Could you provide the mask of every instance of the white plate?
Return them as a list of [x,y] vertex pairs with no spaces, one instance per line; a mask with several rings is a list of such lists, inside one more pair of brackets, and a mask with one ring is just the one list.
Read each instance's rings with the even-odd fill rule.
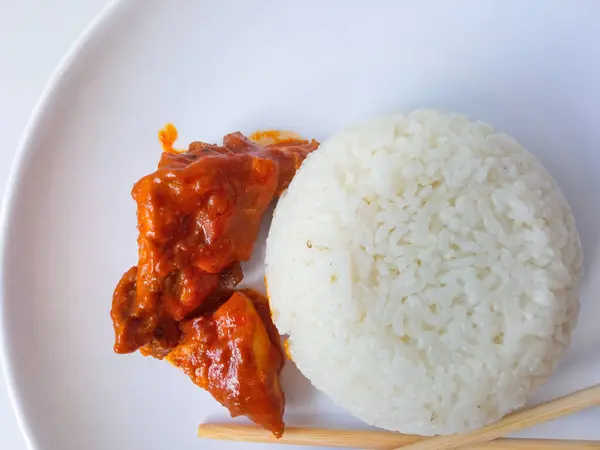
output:
[[[165,122],[173,122],[180,128],[182,145],[196,139],[218,141],[226,132],[273,128],[291,129],[319,140],[355,121],[375,115],[428,106],[465,112],[474,118],[486,120],[518,138],[545,163],[570,200],[584,245],[586,264],[582,314],[573,345],[560,369],[534,400],[553,397],[600,381],[599,269],[600,205],[600,52],[599,4],[595,2],[484,2],[309,1],[287,2],[129,0],[118,3],[104,12],[67,57],[48,88],[25,135],[11,179],[3,222],[4,243],[2,272],[5,367],[18,414],[28,439],[38,449],[167,449],[224,448],[237,445],[196,440],[195,425],[204,420],[227,420],[228,413],[179,371],[165,363],[135,355],[122,356],[112,353],[113,332],[109,314],[112,291],[121,274],[136,261],[135,205],[128,193],[134,181],[154,168],[160,152],[155,133]],[[283,376],[288,424],[362,426],[313,388],[289,363]],[[531,436],[600,439],[600,412],[597,408],[527,432]],[[247,271],[248,280],[259,284],[262,269],[260,245],[255,262]]]

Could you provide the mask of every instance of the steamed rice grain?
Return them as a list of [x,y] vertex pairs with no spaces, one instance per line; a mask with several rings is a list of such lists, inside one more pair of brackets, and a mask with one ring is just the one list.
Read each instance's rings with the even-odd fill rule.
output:
[[268,238],[266,262],[270,301],[278,331],[289,334],[289,350],[295,363],[315,386],[366,423],[405,433],[426,435],[464,432],[490,422],[523,405],[535,388],[549,377],[569,343],[577,314],[582,251],[572,215],[562,192],[539,162],[513,139],[480,122],[471,122],[464,116],[419,109],[410,114],[376,119],[331,138],[306,160],[278,204]]

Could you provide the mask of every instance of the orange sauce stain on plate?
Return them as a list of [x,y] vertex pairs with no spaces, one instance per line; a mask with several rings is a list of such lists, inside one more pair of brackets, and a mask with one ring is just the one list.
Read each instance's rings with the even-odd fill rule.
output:
[[[292,131],[282,130],[263,130],[261,131],[257,131],[248,136],[249,139],[262,146],[266,146],[284,143],[294,141],[301,141],[304,139],[297,133]],[[178,137],[178,129],[172,124],[168,122],[158,133],[158,138],[164,152],[175,153],[181,153],[188,150],[174,148],[174,144]]]
[[179,153],[187,151],[183,149],[174,149],[173,146],[178,137],[178,132],[176,127],[172,124],[168,122],[158,133],[158,137],[161,144],[164,152],[175,153]]
[[288,360],[293,361],[291,354],[289,340],[289,338],[284,340],[283,345],[284,354]]
[[262,131],[257,131],[253,133],[249,136],[249,139],[262,146],[266,146],[288,142],[293,141],[302,141],[303,139],[299,134],[292,131],[280,130],[266,130]]

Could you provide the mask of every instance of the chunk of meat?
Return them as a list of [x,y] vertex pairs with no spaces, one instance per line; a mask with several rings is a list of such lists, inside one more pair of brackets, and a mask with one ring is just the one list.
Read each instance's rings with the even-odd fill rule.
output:
[[[166,356],[167,360],[184,371],[194,383],[205,389],[218,401],[229,410],[232,416],[245,415],[256,423],[273,432],[279,438],[283,432],[284,396],[279,383],[279,374],[283,365],[283,358],[280,350],[278,335],[274,336],[268,330],[269,326],[276,331],[268,312],[268,303],[260,294],[250,291],[237,291],[212,316],[195,318],[182,324],[182,338],[179,344]],[[262,308],[263,314],[259,313],[254,302],[258,302],[258,309]],[[267,316],[264,315],[266,305]],[[272,341],[276,338],[277,345]]]
[[144,330],[140,319],[131,313],[131,308],[135,305],[136,294],[137,274],[138,270],[137,266],[133,266],[122,277],[114,292],[111,313],[111,317],[114,325],[116,337],[114,347],[116,353],[128,353],[152,342],[152,354],[162,359],[168,349],[172,348],[179,340],[181,333],[178,323],[173,319],[163,315],[155,328]]
[[238,132],[225,136],[221,146],[199,142],[192,143],[187,152],[173,149],[178,130],[169,125],[158,135],[164,150],[157,171],[144,177],[133,186],[132,195],[137,203],[138,235],[138,263],[123,275],[114,292],[111,312],[115,333],[115,352],[128,353],[139,349],[142,354],[168,360],[185,371],[195,383],[207,390],[235,416],[244,415],[271,431],[278,437],[282,435],[284,400],[278,377],[284,361],[277,331],[272,321],[266,298],[251,290],[232,292],[243,277],[240,262],[250,258],[262,217],[270,202],[286,188],[305,157],[319,146],[316,141],[307,142],[294,135],[281,140],[277,132],[263,134],[262,139],[270,139],[267,146],[259,146]]
[[[172,309],[172,314],[163,314],[156,329],[144,333],[140,325],[140,319],[129,312],[136,299],[137,266],[134,266],[124,274],[114,292],[111,316],[115,329],[116,340],[114,346],[115,353],[127,353],[132,352],[139,348],[143,355],[162,359],[179,340],[181,333],[178,321],[183,320],[183,315],[174,294],[181,295],[182,303],[186,304],[186,298],[193,295],[193,287],[205,280],[206,274],[202,274],[197,278],[189,278],[184,281],[178,280],[167,280],[167,297],[169,291],[174,292],[166,300],[166,310]],[[192,311],[192,315],[214,310],[231,296],[233,288],[242,280],[243,276],[240,264],[236,262],[225,269],[219,274],[218,288],[210,293],[205,311]],[[174,286],[178,281],[183,287]],[[204,289],[204,285],[200,285],[200,289]],[[210,276],[215,279],[215,274]],[[216,281],[211,280],[211,285]]]
[[277,197],[286,189],[297,171],[308,154],[318,148],[319,144],[316,140],[309,141],[298,139],[290,139],[273,143],[267,146],[261,146],[257,144],[238,132],[224,136],[223,145],[236,154],[250,154],[273,161],[277,164],[278,170],[278,180],[275,195]]
[[285,351],[281,342],[279,333],[273,321],[268,298],[264,295],[252,289],[242,289],[238,291],[250,299],[256,311],[260,317],[264,325],[272,343],[279,351],[281,355],[285,355]]
[[172,150],[177,130],[166,127],[160,137],[165,149],[156,171],[140,179],[131,190],[137,204],[138,236],[138,262],[134,284],[131,279],[133,272],[126,273],[114,292],[112,315],[116,337],[114,351],[125,354],[144,346],[143,353],[163,357],[173,345],[178,323],[187,318],[212,312],[225,291],[234,287],[241,278],[241,269],[234,274],[235,265],[250,258],[262,217],[270,202],[286,188],[305,157],[319,145],[316,141],[291,140],[264,147],[257,145],[239,132],[224,136],[223,146],[193,142],[186,153]]

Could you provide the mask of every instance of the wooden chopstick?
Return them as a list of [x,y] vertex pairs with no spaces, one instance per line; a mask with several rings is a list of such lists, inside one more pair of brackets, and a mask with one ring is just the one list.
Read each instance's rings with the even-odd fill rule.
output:
[[[416,436],[376,430],[345,430],[314,428],[287,427],[282,438],[276,440],[270,432],[253,425],[213,424],[199,424],[198,433],[199,438],[258,443],[270,443],[311,446],[388,450],[394,448],[405,446],[417,442],[428,442],[432,439]],[[545,439],[498,439],[493,441],[469,447],[473,449],[490,450],[581,450],[600,449],[600,441],[553,440]]]
[[509,414],[499,421],[465,434],[445,436],[438,436],[422,440],[405,446],[402,450],[448,450],[480,444],[528,427],[564,416],[593,406],[600,405],[600,383],[593,386],[541,404]]

